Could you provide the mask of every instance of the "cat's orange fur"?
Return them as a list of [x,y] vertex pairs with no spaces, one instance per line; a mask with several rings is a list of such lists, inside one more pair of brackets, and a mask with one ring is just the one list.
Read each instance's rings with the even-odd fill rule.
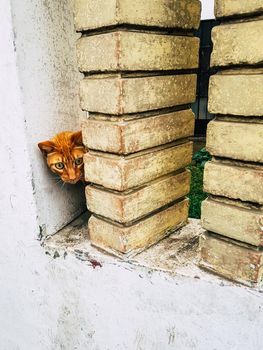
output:
[[52,170],[51,171],[59,175],[63,182],[73,184],[77,183],[80,180],[84,180],[84,175],[83,156],[85,152],[85,149],[82,142],[82,136],[81,131],[77,132],[73,132],[65,131],[67,132],[62,132],[56,135],[50,140],[38,143],[38,146],[42,152],[46,159],[48,167]]

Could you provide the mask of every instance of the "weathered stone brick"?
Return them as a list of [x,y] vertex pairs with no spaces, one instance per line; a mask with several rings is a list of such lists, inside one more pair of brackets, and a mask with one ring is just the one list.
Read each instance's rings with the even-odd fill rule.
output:
[[196,74],[189,74],[187,75],[178,75],[156,76],[132,78],[124,78],[119,75],[106,78],[106,77],[101,78],[93,77],[83,79],[80,83],[80,97],[82,109],[91,112],[98,112],[108,114],[113,114],[118,115],[126,113],[133,113],[169,107],[195,102],[196,86]]
[[202,220],[201,218],[202,227],[207,230],[242,242],[257,246],[263,246],[263,207],[257,208],[250,205],[245,205],[240,202],[215,199],[209,198],[202,203]]
[[118,222],[127,224],[128,223],[136,220],[188,194],[190,189],[190,173],[187,171],[184,172],[163,177],[153,181],[140,188],[126,192],[121,193],[114,191],[110,191],[97,186],[91,185],[86,187],[87,208],[92,212]]
[[243,116],[263,116],[263,96],[262,92],[263,80],[263,73],[262,69],[257,69],[253,70],[248,70],[230,71],[214,75],[210,77],[209,90],[209,96],[208,109],[211,114],[225,114]]
[[226,197],[228,198],[239,199],[243,201],[253,202],[263,204],[263,166],[237,166],[235,163],[207,162],[205,167],[204,176],[204,191],[214,195]]
[[245,22],[232,24],[222,25],[213,28],[212,34],[213,48],[211,59],[211,66],[224,66],[245,64],[249,65],[258,64],[263,62],[263,20],[256,20],[258,21]]
[[92,244],[98,247],[117,255],[126,256],[133,256],[157,242],[176,229],[183,226],[187,222],[188,212],[188,200],[186,199],[145,219],[143,219],[129,226],[124,226],[112,223],[93,216],[90,218],[88,226],[89,234]]
[[246,15],[244,16],[260,13],[258,14],[263,13],[263,7],[262,0],[242,0],[244,1],[238,0],[215,0],[215,16],[219,18],[224,17],[235,16]]
[[197,0],[160,0],[156,1],[150,0],[131,0],[74,0],[75,26],[78,31],[86,30],[121,24],[127,24],[149,26],[168,28],[196,29],[199,27],[201,8],[201,3]]
[[200,238],[201,256],[200,266],[222,276],[234,281],[253,286],[261,281],[263,276],[263,252],[251,246],[248,246],[229,239],[223,239],[219,236],[206,233]]
[[220,26],[215,27],[212,32],[213,50],[211,58],[211,67],[229,67],[228,70],[223,70],[210,78],[208,109],[210,113],[217,115],[216,120],[208,124],[206,149],[216,158],[206,164],[204,174],[204,190],[212,195],[202,203],[202,226],[208,231],[201,239],[201,260],[200,265],[214,272],[232,280],[251,285],[259,283],[263,276],[263,168],[263,125],[262,121],[263,113],[263,70],[260,66],[263,61],[263,41],[261,33],[263,32],[263,5],[262,0],[243,1],[239,0],[215,0],[215,13],[216,17],[225,19]]
[[145,149],[172,142],[176,140],[192,136],[194,132],[194,113],[189,109],[180,111],[157,115],[151,117],[129,120],[121,119],[112,121],[112,118],[104,119],[106,118],[96,117],[90,114],[88,119],[83,123],[82,128],[83,141],[86,147],[90,149],[99,150],[106,152],[124,154],[134,153]]
[[207,131],[206,148],[212,155],[240,160],[263,163],[263,123],[245,123],[237,120],[236,122],[230,121],[215,120],[209,123]]
[[85,172],[85,177],[86,181],[101,185],[107,188],[122,191],[139,186],[164,175],[168,174],[185,167],[191,163],[192,153],[192,142],[185,143],[168,147],[163,146],[133,154],[125,157],[103,153],[90,151],[84,156]]
[[111,71],[137,71],[141,70],[145,71],[160,70],[169,70],[192,69],[198,67],[199,49],[199,39],[194,37],[152,34],[140,32],[122,31],[117,31],[104,34],[89,36],[84,36],[79,39],[77,43],[77,53],[79,70],[83,72],[90,72],[94,71],[98,72]]

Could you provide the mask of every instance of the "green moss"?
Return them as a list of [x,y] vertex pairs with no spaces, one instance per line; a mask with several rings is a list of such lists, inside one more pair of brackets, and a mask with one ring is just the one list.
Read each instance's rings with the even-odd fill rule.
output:
[[198,165],[192,165],[187,168],[191,171],[191,187],[189,197],[190,201],[189,216],[191,218],[195,218],[200,219],[201,213],[201,203],[207,196],[207,194],[203,192],[203,173],[204,169],[202,166]]
[[203,190],[203,178],[204,166],[207,161],[211,159],[210,154],[203,148],[194,155],[193,159],[193,163],[188,168],[191,172],[191,187],[189,196],[190,202],[189,217],[194,218],[200,219],[201,215],[201,204],[203,200],[208,196]]

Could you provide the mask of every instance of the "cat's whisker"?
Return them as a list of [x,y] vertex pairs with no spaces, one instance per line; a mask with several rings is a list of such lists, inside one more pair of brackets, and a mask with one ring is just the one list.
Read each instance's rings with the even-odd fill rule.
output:
[[53,181],[60,179],[60,177],[56,175],[52,175],[54,176],[48,176],[47,175],[48,179],[55,180]]
[[[60,183],[60,180],[54,179],[52,180],[52,184],[56,185]],[[50,179],[49,178],[49,180],[50,180]]]
[[51,181],[54,181],[56,183],[62,180],[56,178]]

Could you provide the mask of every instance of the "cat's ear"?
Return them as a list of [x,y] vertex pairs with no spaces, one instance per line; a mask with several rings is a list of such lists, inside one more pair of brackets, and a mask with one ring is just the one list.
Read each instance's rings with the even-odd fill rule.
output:
[[55,144],[51,141],[46,141],[38,143],[38,146],[41,151],[42,152],[44,156],[48,156],[47,155],[55,150]]
[[81,146],[83,146],[82,133],[83,132],[80,131],[72,133],[71,138],[72,143],[74,143],[74,145]]

